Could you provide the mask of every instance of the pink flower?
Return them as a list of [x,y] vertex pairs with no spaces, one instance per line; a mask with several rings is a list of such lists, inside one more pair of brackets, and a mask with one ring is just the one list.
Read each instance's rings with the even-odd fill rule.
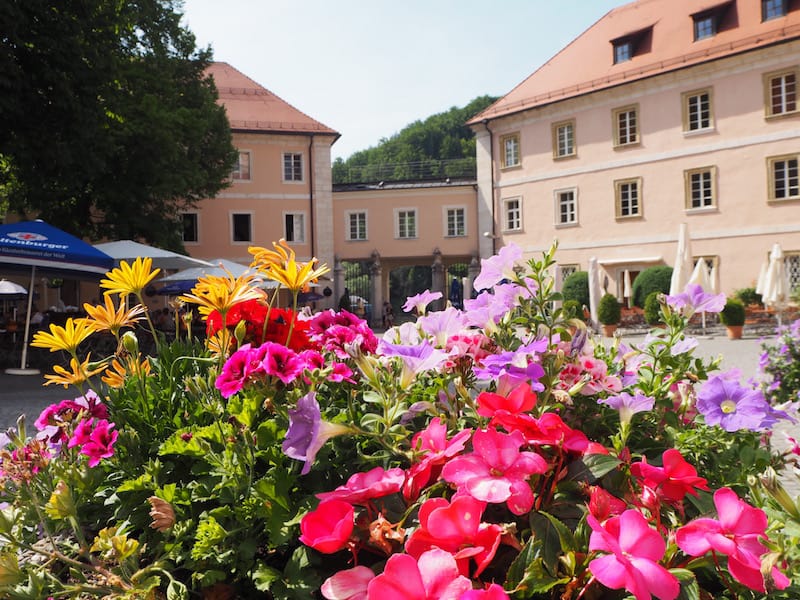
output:
[[369,583],[375,576],[371,569],[364,566],[358,566],[351,569],[340,571],[327,579],[322,585],[321,590],[324,597],[328,600],[368,600],[367,588]]
[[336,552],[344,548],[354,528],[354,509],[352,505],[340,500],[333,499],[321,502],[315,510],[306,514],[300,522],[301,535],[299,539],[302,543],[315,549],[320,552],[328,554]]
[[484,590],[470,590],[462,594],[459,598],[459,600],[508,600],[509,596],[506,592],[500,585],[494,583]]
[[500,542],[504,530],[499,525],[480,522],[486,504],[466,495],[456,497],[450,502],[443,498],[432,498],[423,503],[419,511],[419,526],[407,540],[405,548],[407,553],[417,558],[430,549],[437,547],[453,554],[457,561],[462,574],[469,575],[468,568],[469,559],[474,557],[478,565],[473,576],[478,577],[493,559]]
[[[684,552],[692,556],[700,556],[710,551],[717,552],[728,556],[728,568],[731,575],[738,581],[751,589],[765,593],[764,577],[761,571],[761,556],[767,551],[767,547],[761,543],[760,538],[766,538],[767,517],[763,510],[751,506],[739,498],[731,488],[721,488],[714,493],[714,502],[717,509],[719,520],[708,518],[697,518],[676,531],[676,543]],[[779,589],[783,589],[789,585],[789,579],[774,566],[771,571],[772,585]]]
[[473,436],[473,453],[454,458],[443,467],[442,476],[446,481],[456,484],[459,488],[478,500],[494,503],[506,502],[509,509],[515,514],[520,515],[530,510],[533,504],[533,494],[527,480],[531,475],[545,473],[548,468],[546,460],[534,452],[520,452],[519,448],[526,441],[521,433],[504,434],[495,430],[477,430]]
[[370,599],[391,600],[457,600],[463,593],[472,589],[471,580],[459,574],[455,559],[451,554],[439,549],[432,549],[422,554],[418,560],[406,554],[393,554],[387,561],[383,572],[368,583],[368,594]]
[[482,392],[477,399],[479,415],[490,417],[498,410],[505,410],[513,414],[523,412],[527,412],[533,409],[536,403],[537,396],[531,389],[530,383],[522,383],[506,396],[490,392]]
[[117,431],[111,431],[115,425],[102,418],[96,424],[87,441],[83,445],[81,449],[81,453],[89,457],[88,466],[95,467],[104,458],[109,458],[114,455],[113,446],[117,439],[118,435]]
[[295,351],[282,344],[271,342],[266,342],[256,349],[250,352],[249,360],[252,371],[248,371],[248,375],[259,374],[276,377],[285,384],[291,383],[302,373],[305,366],[305,361],[297,355]]
[[249,344],[245,344],[230,356],[223,366],[222,370],[215,382],[215,386],[220,392],[224,398],[228,398],[242,389],[247,381],[249,362],[249,357],[251,348]]
[[599,582],[611,589],[625,589],[635,596],[636,600],[651,600],[652,596],[664,600],[674,600],[680,592],[680,585],[676,577],[657,562],[663,558],[667,544],[658,532],[650,527],[641,513],[631,509],[601,525],[593,515],[587,515],[587,521],[592,529],[588,550],[611,552],[589,562],[589,569]]
[[320,493],[316,495],[320,500],[324,500],[336,498],[353,504],[360,505],[366,504],[369,500],[389,495],[400,491],[405,479],[405,474],[402,468],[392,468],[387,471],[381,467],[376,467],[365,473],[357,473],[351,476],[345,485],[341,486],[330,492]]
[[659,489],[664,498],[674,502],[681,502],[687,493],[697,497],[697,489],[709,491],[706,479],[698,476],[695,468],[684,459],[678,450],[673,448],[665,451],[662,456],[663,468],[647,464],[644,458],[641,463],[636,463],[631,466],[631,471],[633,475],[643,480],[644,485],[654,490]]
[[447,441],[447,429],[437,416],[431,421],[426,429],[415,434],[412,439],[412,447],[424,454],[422,460],[414,465],[408,470],[406,481],[403,487],[403,494],[406,500],[415,500],[419,495],[420,491],[440,474],[441,467],[446,461],[462,452],[471,434],[471,430],[463,430],[456,434],[451,440]]
[[76,446],[82,446],[90,440],[90,435],[92,431],[92,424],[95,419],[89,418],[85,419],[82,419],[75,428],[72,435],[69,440],[67,446],[68,448],[72,448]]

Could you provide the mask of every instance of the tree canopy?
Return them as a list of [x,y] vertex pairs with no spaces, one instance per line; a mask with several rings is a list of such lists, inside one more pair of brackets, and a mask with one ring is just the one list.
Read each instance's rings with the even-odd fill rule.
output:
[[139,238],[171,248],[180,248],[180,213],[204,198],[215,196],[225,185],[236,156],[224,107],[218,106],[216,88],[205,72],[211,60],[211,49],[197,49],[193,33],[181,26],[181,0],[89,0],[57,2],[50,0],[7,0],[0,4],[0,192],[11,211],[39,217],[78,236],[116,239]]
[[378,145],[355,153],[345,160],[337,158],[333,165],[333,183],[345,183],[387,179],[423,179],[428,177],[457,175],[466,170],[474,176],[475,145],[474,133],[465,123],[497,99],[488,95],[476,98],[461,108],[456,107],[410,124],[389,139],[381,139]]

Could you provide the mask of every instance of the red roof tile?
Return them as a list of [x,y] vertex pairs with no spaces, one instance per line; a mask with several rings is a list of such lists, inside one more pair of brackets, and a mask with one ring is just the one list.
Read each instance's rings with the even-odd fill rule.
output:
[[[609,12],[506,95],[470,120],[471,125],[486,119],[492,119],[640,79],[790,40],[800,37],[800,10],[792,10],[785,16],[761,22],[761,2],[755,0],[637,0]],[[612,41],[653,27],[648,51],[637,54],[631,60],[614,64]],[[722,27],[713,37],[694,42],[693,15],[722,5],[729,5]]]
[[207,71],[214,79],[219,95],[220,102],[225,106],[232,131],[255,131],[289,133],[309,133],[334,135],[338,137],[339,133],[310,117],[292,106],[227,63],[217,62],[211,64]]

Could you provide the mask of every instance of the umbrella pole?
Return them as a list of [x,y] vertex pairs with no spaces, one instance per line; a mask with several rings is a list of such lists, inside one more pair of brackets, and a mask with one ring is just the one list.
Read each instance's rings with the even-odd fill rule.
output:
[[41,373],[38,369],[32,369],[26,368],[28,341],[29,336],[33,294],[36,267],[32,265],[30,284],[28,292],[28,297],[26,318],[22,348],[21,364],[19,369],[6,369],[6,374],[21,375],[32,375]]

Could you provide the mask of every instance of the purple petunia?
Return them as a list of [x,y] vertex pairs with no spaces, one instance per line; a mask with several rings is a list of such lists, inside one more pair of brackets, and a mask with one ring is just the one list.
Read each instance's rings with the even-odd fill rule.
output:
[[481,260],[481,273],[474,279],[473,286],[475,290],[489,289],[504,279],[512,280],[515,276],[514,267],[516,262],[522,258],[522,249],[518,246],[512,243],[501,248],[496,255],[489,258]]
[[694,314],[699,312],[704,313],[720,313],[726,304],[726,297],[724,293],[718,294],[707,294],[699,284],[688,284],[682,293],[671,296],[666,296],[666,303],[674,309],[683,313],[686,317],[690,317]]
[[626,424],[631,422],[633,415],[639,412],[649,411],[653,409],[655,402],[654,398],[646,396],[642,392],[637,390],[632,397],[629,393],[623,392],[615,396],[611,396],[604,399],[598,400],[598,403],[603,404],[615,409],[619,412],[620,422]]
[[291,458],[305,462],[301,474],[305,475],[309,472],[318,452],[327,440],[332,437],[350,432],[348,427],[327,422],[322,420],[319,405],[316,399],[315,392],[310,392],[298,400],[296,408],[289,410],[290,424],[285,438],[282,444],[282,451]]
[[697,396],[697,409],[704,417],[707,425],[717,425],[729,433],[744,429],[756,431],[763,429],[768,418],[773,415],[773,410],[760,390],[742,386],[739,381],[739,370],[732,370],[720,375],[711,376],[701,387]]
[[406,302],[402,307],[405,312],[409,312],[416,311],[416,315],[425,315],[428,304],[443,297],[442,292],[432,292],[426,290],[414,296],[408,297]]

